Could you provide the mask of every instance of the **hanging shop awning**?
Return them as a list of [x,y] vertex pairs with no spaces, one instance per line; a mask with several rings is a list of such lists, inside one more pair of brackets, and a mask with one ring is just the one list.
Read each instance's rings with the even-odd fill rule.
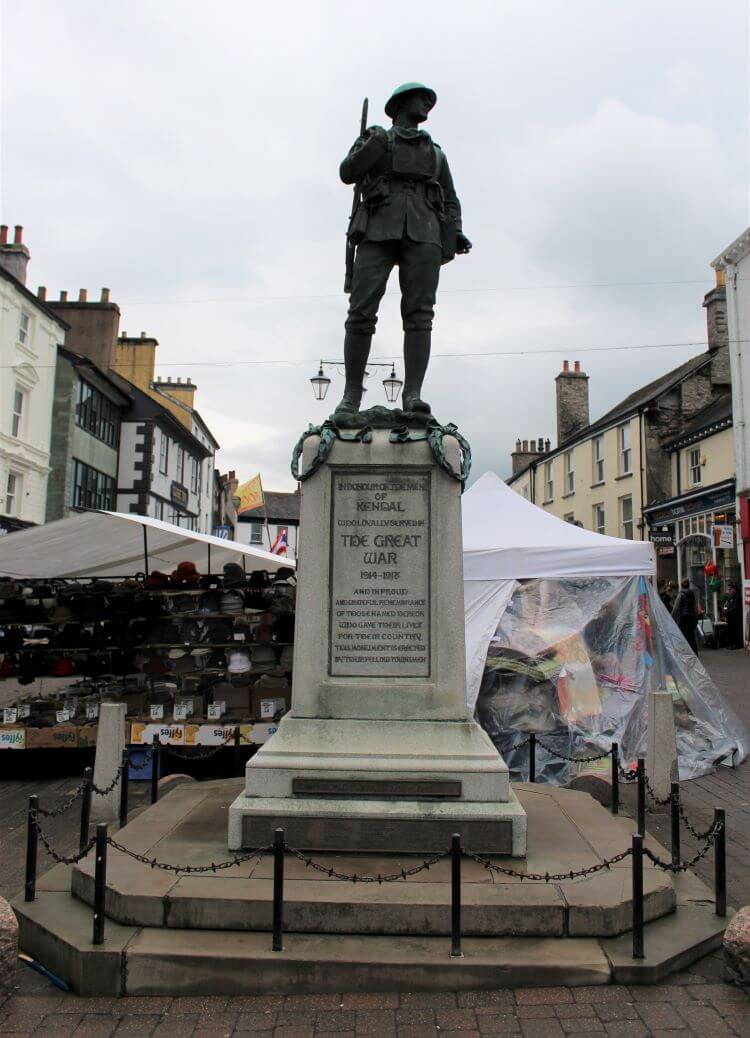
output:
[[200,573],[221,573],[223,565],[228,562],[238,563],[248,572],[259,570],[275,571],[282,566],[295,566],[294,562],[256,547],[191,531],[150,517],[114,512],[84,512],[71,517],[0,537],[0,575],[25,578],[73,578],[129,576],[138,572],[158,570],[169,573],[182,561],[194,562]]

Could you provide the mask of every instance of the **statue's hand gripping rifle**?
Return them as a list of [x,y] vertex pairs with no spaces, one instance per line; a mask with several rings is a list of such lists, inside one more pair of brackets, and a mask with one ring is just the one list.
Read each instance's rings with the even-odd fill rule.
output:
[[[352,289],[352,281],[356,246],[347,235],[346,252],[345,278],[344,289],[345,293],[350,294]],[[362,192],[362,186],[360,182],[354,185],[351,217],[354,217],[361,202]],[[368,103],[368,98],[364,98],[362,108],[360,130],[360,136],[364,137],[367,127]]]

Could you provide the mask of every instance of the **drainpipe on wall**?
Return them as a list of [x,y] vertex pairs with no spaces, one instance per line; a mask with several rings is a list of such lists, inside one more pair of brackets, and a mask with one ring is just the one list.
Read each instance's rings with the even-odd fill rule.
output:
[[645,504],[644,485],[644,461],[643,438],[644,411],[640,408],[638,412],[639,424],[639,454],[640,476],[640,521],[639,526],[641,534],[641,540],[646,540],[645,534],[646,523],[644,511]]

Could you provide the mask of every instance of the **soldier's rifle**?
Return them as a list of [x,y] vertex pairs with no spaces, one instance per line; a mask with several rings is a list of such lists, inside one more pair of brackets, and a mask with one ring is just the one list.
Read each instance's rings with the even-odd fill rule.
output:
[[[352,289],[352,280],[356,247],[347,234],[345,277],[344,290],[346,294],[350,294]],[[362,193],[362,184],[357,182],[353,190],[353,201],[350,222],[356,213],[361,201]],[[360,137],[364,137],[367,127],[368,105],[368,98],[363,99],[360,128]]]

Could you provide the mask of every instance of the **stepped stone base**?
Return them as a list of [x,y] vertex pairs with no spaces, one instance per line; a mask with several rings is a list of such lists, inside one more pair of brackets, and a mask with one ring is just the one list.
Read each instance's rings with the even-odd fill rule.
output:
[[[154,869],[110,848],[108,859],[105,944],[92,945],[93,852],[76,867],[57,866],[39,879],[36,902],[13,901],[20,928],[20,947],[83,994],[231,994],[298,991],[437,990],[516,985],[597,984],[620,980],[630,983],[654,982],[719,946],[726,922],[713,914],[710,891],[692,874],[674,879],[648,864],[644,869],[646,960],[631,959],[631,873],[628,859],[586,880],[540,883],[494,874],[469,856],[462,860],[463,959],[450,958],[451,863],[448,857],[409,879],[380,884],[342,882],[288,854],[285,861],[283,953],[271,952],[273,862],[271,854],[214,874],[180,875]],[[493,857],[494,862],[521,872],[564,872],[609,858],[629,844],[633,821],[613,816],[586,794],[543,786],[515,786],[530,823],[527,858]],[[164,862],[185,865],[227,860],[225,822],[227,806],[236,798],[241,783],[228,780],[185,785],[133,819],[115,838],[130,849]],[[329,853],[312,857],[339,872],[386,875],[420,863],[420,857]],[[668,853],[648,837],[647,844],[664,858]]]

